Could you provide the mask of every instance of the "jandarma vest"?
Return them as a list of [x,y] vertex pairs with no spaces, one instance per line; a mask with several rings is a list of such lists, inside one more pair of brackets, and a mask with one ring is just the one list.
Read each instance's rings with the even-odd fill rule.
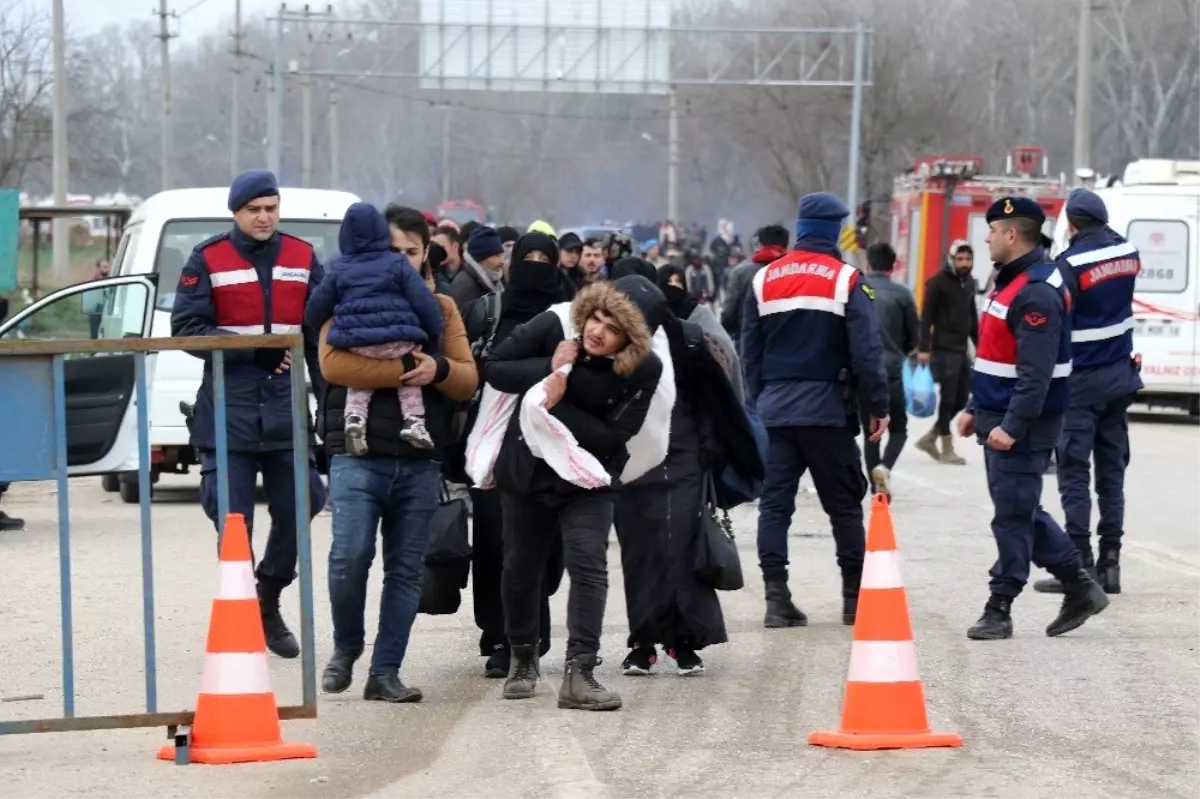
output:
[[775,261],[755,275],[752,285],[757,304],[763,337],[762,381],[838,381],[840,372],[851,365],[845,320],[847,302],[860,276],[858,270],[829,255],[796,250]]
[[1070,298],[1065,289],[1062,275],[1055,264],[1045,263],[1032,267],[1001,289],[993,291],[980,321],[979,344],[973,370],[971,385],[976,407],[1000,413],[1007,411],[1017,383],[1017,341],[1008,318],[1011,305],[1029,283],[1044,282],[1058,290],[1064,303],[1064,322],[1051,382],[1043,407],[1043,414],[1050,415],[1066,412],[1069,399],[1068,378],[1072,370],[1071,352]]
[[1126,242],[1087,251],[1065,253],[1065,260],[1076,276],[1079,287],[1072,323],[1073,363],[1078,368],[1100,366],[1129,358],[1133,350],[1133,317],[1132,304],[1136,280],[1141,268],[1139,252],[1133,244]]
[[[281,245],[276,264],[272,271],[272,282],[266,292],[260,282],[256,268],[239,253],[229,239],[223,239],[202,250],[210,279],[217,327],[242,335],[270,333],[283,334],[299,332],[302,325],[309,284],[313,254],[312,247],[302,240],[285,234],[280,234]],[[269,310],[265,304],[269,296]]]

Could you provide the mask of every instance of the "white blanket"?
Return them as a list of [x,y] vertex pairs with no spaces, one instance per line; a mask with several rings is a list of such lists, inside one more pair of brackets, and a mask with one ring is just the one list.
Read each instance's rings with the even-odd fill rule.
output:
[[[595,457],[580,446],[571,432],[545,408],[544,380],[529,390],[521,403],[519,422],[522,434],[533,455],[545,461],[563,479],[582,488],[593,489],[610,485],[611,477]],[[652,339],[652,350],[663,364],[662,374],[651,401],[647,416],[639,431],[626,445],[629,456],[621,475],[622,484],[636,480],[664,461],[668,450],[671,413],[677,396],[668,338],[661,328]],[[517,395],[501,393],[489,385],[484,388],[477,420],[468,437],[465,470],[477,488],[486,489],[494,486],[493,470],[508,426],[517,404]],[[570,303],[561,303],[550,308],[561,320],[565,341],[577,337],[570,318]],[[568,375],[572,369],[569,365],[559,370]]]

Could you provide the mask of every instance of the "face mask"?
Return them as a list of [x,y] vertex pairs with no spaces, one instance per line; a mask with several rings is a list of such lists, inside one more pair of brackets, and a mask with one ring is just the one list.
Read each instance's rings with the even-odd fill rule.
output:
[[663,290],[665,296],[669,304],[673,306],[681,304],[688,297],[687,290],[673,285],[668,284]]

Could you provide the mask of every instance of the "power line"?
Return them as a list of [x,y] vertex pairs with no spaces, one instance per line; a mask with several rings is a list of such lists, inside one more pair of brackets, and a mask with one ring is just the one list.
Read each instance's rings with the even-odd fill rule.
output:
[[210,0],[198,0],[185,10],[176,14],[175,17],[178,19],[183,17],[200,7],[206,4]]

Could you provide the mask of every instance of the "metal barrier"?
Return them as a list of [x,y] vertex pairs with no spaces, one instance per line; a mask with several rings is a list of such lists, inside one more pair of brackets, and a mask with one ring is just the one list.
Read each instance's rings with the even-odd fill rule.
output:
[[[151,529],[149,409],[146,356],[163,351],[212,352],[219,519],[226,520],[229,510],[224,351],[258,348],[290,349],[293,357],[290,381],[301,616],[303,705],[278,708],[280,720],[309,719],[317,717],[313,597],[310,528],[308,395],[305,381],[303,337],[298,335],[220,336],[189,338],[0,342],[0,399],[6,431],[11,431],[14,445],[0,448],[0,482],[57,480],[64,708],[62,718],[0,722],[0,735],[14,734],[166,726],[170,736],[176,737],[178,728],[191,728],[194,711],[158,712],[157,693],[153,557]],[[135,354],[135,394],[139,448],[141,543],[146,713],[75,717],[75,702],[66,408],[64,367],[66,356],[103,354]]]

